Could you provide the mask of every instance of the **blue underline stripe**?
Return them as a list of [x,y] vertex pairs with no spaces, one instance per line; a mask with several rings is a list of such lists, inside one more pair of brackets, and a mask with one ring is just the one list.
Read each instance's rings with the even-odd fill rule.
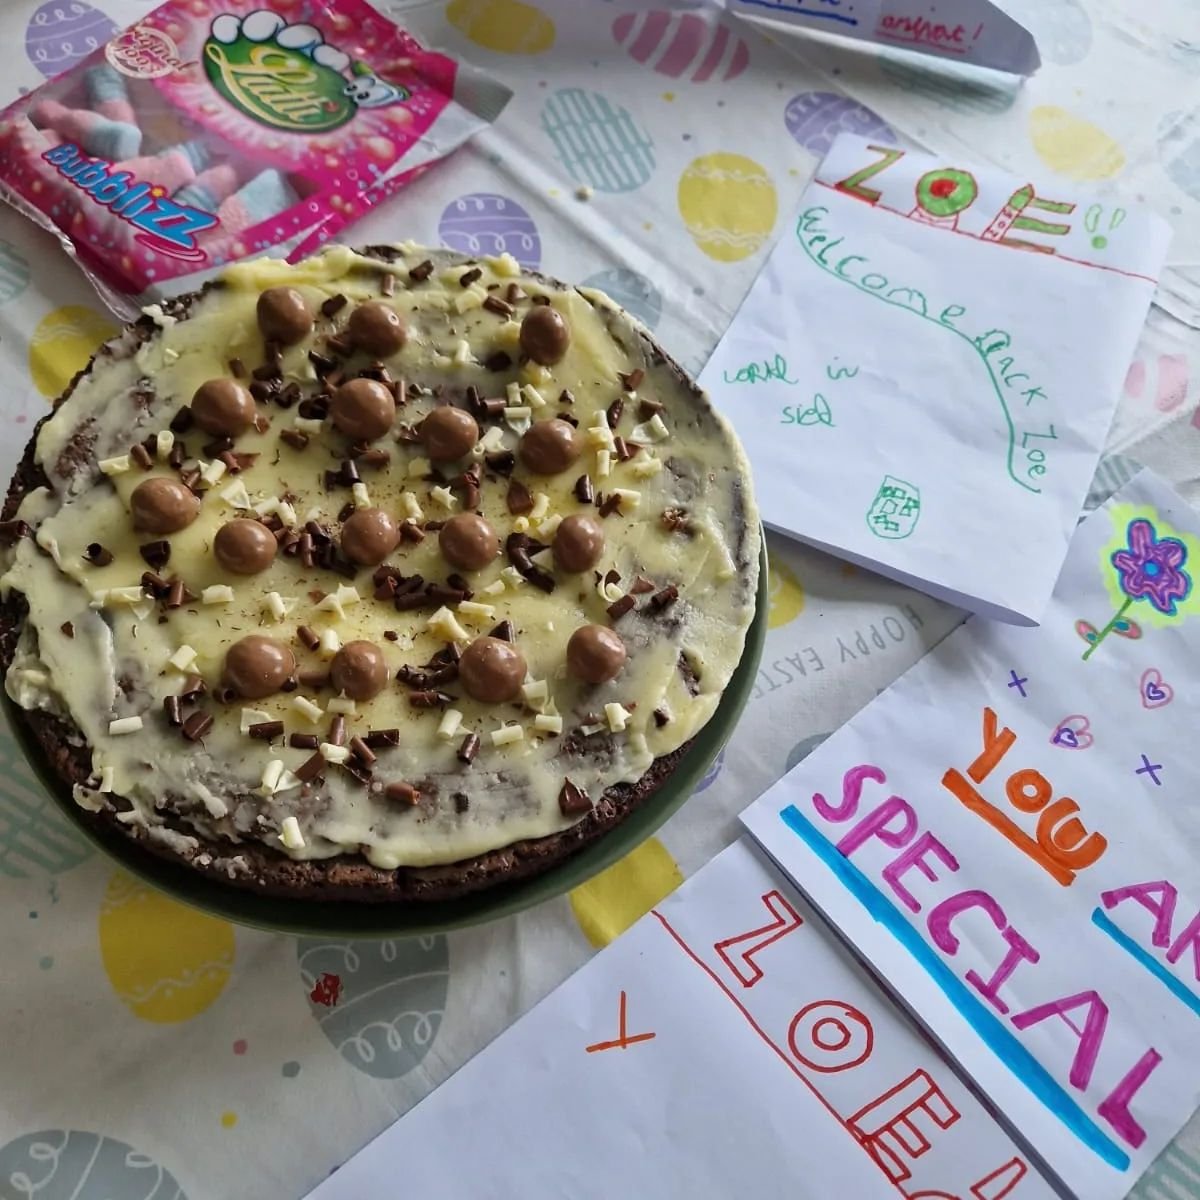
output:
[[828,19],[856,27],[859,23],[857,19],[843,14],[825,11],[816,11],[798,7],[793,7],[768,0],[737,0],[743,4],[752,4],[773,11],[823,19]]
[[1200,1016],[1200,999],[1180,980],[1172,974],[1159,962],[1111,921],[1100,908],[1093,910],[1091,919],[1093,924],[1112,939],[1122,949],[1163,984],[1196,1015]]
[[781,819],[826,865],[876,922],[884,926],[928,975],[994,1054],[1079,1140],[1115,1170],[1126,1171],[1131,1163],[1128,1155],[1101,1130],[1025,1046],[967,988],[870,880],[831,844],[795,806],[789,805],[780,812]]

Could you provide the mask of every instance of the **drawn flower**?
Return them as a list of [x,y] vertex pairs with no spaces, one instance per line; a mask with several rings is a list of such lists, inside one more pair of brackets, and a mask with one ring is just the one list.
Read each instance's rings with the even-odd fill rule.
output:
[[1147,599],[1160,613],[1173,616],[1176,612],[1176,602],[1187,597],[1193,585],[1190,576],[1182,569],[1187,557],[1187,548],[1180,540],[1168,537],[1159,539],[1151,522],[1143,517],[1130,522],[1127,530],[1128,548],[1112,553],[1111,560],[1118,572],[1122,591],[1133,600]]

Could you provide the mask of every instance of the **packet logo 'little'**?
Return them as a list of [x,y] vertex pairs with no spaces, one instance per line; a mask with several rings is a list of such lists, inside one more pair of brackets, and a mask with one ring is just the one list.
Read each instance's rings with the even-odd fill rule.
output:
[[256,121],[291,133],[325,132],[345,125],[361,107],[376,107],[404,101],[411,95],[406,89],[378,78],[368,67],[327,42],[316,27],[306,24],[288,24],[274,12],[259,10],[241,18],[226,13],[214,19],[201,53],[206,74],[215,89],[230,103]]

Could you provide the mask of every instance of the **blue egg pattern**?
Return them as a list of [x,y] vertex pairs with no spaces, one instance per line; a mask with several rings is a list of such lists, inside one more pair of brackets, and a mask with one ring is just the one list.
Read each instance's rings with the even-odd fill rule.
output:
[[50,1130],[23,1135],[0,1148],[0,1196],[5,1200],[36,1196],[36,1200],[187,1200],[184,1191],[169,1172],[123,1142],[94,1132]]
[[30,268],[26,258],[10,243],[0,238],[0,304],[6,303],[22,294],[30,282]]
[[107,15],[81,0],[48,0],[33,13],[27,28],[25,46],[30,61],[45,77],[50,78],[72,67],[113,37],[119,29]]
[[1007,0],[1004,6],[1006,12],[1034,35],[1039,51],[1044,59],[1057,65],[1073,65],[1086,58],[1091,48],[1093,35],[1091,20],[1078,0]]
[[624,193],[639,188],[649,180],[656,166],[652,142],[626,109],[614,105],[602,94],[577,88],[556,90],[549,98],[542,109],[541,125],[554,147],[556,156],[573,179],[603,193]]
[[828,738],[829,733],[820,733],[803,739],[794,746],[789,753],[786,761],[785,772],[790,771],[810,754]]
[[0,728],[0,768],[4,781],[0,789],[0,877],[29,878],[44,874],[57,874],[78,865],[92,854],[91,846],[68,822],[35,778],[23,755],[6,728]]
[[1194,199],[1200,200],[1200,108],[1187,113],[1173,112],[1164,118],[1159,128],[1158,147],[1159,157],[1167,174],[1178,187]]
[[985,115],[1005,112],[1015,103],[1022,81],[1014,77],[991,85],[963,68],[950,63],[941,64],[936,70],[912,65],[884,54],[878,60],[881,73],[887,80],[903,90],[925,99],[932,100],[944,107],[965,114]]
[[721,771],[724,764],[726,750],[722,749],[708,769],[696,788],[694,795],[704,791],[715,782]]
[[798,143],[813,153],[822,156],[826,154],[839,134],[845,132],[893,144],[897,139],[889,125],[868,108],[847,97],[829,92],[813,91],[800,93],[793,97],[785,107],[784,118],[786,129]]
[[584,280],[582,286],[600,289],[649,329],[653,330],[662,316],[662,296],[650,281],[635,271],[623,268],[615,268],[595,273]]
[[504,196],[490,193],[472,193],[458,198],[447,205],[440,218],[438,232],[444,245],[470,255],[498,255],[508,252],[526,269],[537,269],[540,264],[542,248],[538,230],[531,216],[520,204]]
[[405,939],[357,940],[299,939],[297,949],[300,972],[313,1014],[327,1038],[349,1064],[374,1078],[398,1079],[418,1066],[432,1047],[442,1021],[450,981],[448,941],[443,934]]

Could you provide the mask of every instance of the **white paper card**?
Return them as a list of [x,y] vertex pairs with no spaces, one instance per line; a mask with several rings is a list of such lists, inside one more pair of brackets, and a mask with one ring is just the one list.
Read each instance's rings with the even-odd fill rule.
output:
[[942,0],[730,0],[732,10],[845,36],[903,48],[1022,75],[1031,75],[1041,64],[1033,35],[988,0],[956,0],[950,7]]
[[758,500],[767,524],[961,606],[1014,623],[1036,623],[1049,596],[1100,452],[1165,253],[1169,230],[1157,216],[990,170],[969,172],[959,165],[843,134],[834,145],[700,380],[736,426],[754,467]]
[[1200,517],[1161,482],[1145,472],[1080,525],[1042,628],[1020,629],[974,620],[954,633],[747,810],[742,819],[757,839],[920,1018],[1078,1198],[1119,1200],[1200,1103],[1200,802],[1193,749],[1200,648]]
[[662,1200],[741,1197],[781,1200],[915,1196],[992,1200],[1052,1200],[1050,1187],[935,1051],[839,947],[783,877],[745,841],[732,846],[518,1022],[427,1099],[316,1188],[311,1200],[353,1200],[402,1190],[404,1195],[540,1200],[646,1197]]

